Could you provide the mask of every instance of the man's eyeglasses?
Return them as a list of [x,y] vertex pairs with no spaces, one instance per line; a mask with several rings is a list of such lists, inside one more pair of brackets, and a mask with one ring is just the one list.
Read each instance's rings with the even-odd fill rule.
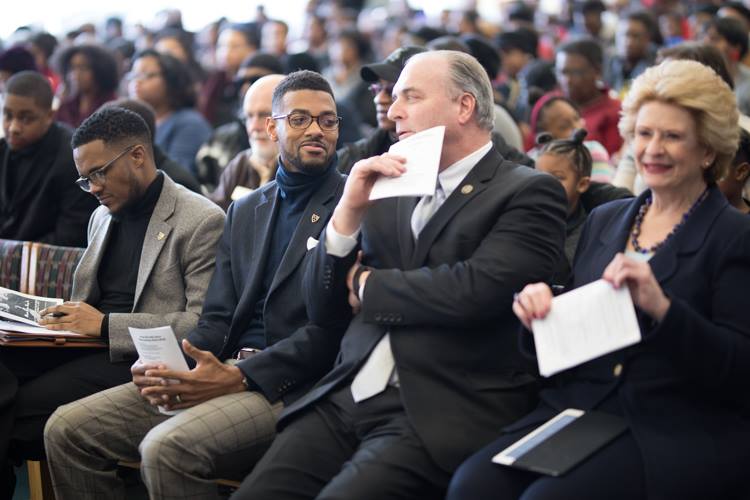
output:
[[134,144],[126,148],[111,160],[100,167],[94,169],[86,176],[80,176],[75,182],[84,192],[91,192],[91,188],[92,184],[100,187],[104,185],[106,178],[106,172],[116,161],[136,147],[138,144]]
[[373,96],[377,96],[380,92],[385,91],[388,96],[391,96],[393,92],[394,84],[388,83],[389,84],[373,83],[368,86],[369,91],[371,92]]
[[296,111],[285,115],[272,116],[273,120],[286,119],[290,127],[294,129],[307,129],[312,123],[314,118],[316,120],[320,129],[327,131],[337,130],[342,118],[333,113],[323,113],[314,117],[308,113]]

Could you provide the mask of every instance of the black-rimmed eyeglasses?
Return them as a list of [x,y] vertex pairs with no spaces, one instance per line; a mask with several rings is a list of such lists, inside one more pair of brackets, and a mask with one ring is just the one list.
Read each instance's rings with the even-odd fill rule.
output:
[[342,118],[333,113],[325,113],[315,116],[302,112],[296,111],[288,114],[272,116],[273,120],[286,119],[290,127],[294,129],[307,129],[312,123],[314,118],[316,120],[321,130],[330,131],[337,130]]
[[93,169],[88,175],[79,177],[75,182],[84,192],[91,192],[91,184],[102,187],[106,180],[106,172],[116,161],[138,145],[134,144],[126,148],[112,159],[100,167]]

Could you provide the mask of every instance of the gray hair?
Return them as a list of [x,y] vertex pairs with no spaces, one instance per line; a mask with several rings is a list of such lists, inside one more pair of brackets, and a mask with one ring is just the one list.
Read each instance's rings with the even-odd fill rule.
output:
[[476,102],[476,107],[475,111],[477,124],[482,128],[491,131],[494,124],[494,103],[492,86],[486,71],[473,55],[455,51],[434,51],[447,58],[449,65],[449,80],[452,85],[453,98],[457,98],[463,93],[467,93],[473,96]]

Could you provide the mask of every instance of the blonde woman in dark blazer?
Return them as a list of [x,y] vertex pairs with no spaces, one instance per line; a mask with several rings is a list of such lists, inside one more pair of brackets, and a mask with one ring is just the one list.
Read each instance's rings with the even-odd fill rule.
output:
[[[604,277],[616,287],[627,286],[635,304],[643,341],[558,374],[541,393],[542,402],[535,411],[506,429],[507,435],[478,453],[457,470],[448,499],[518,498],[529,499],[749,499],[750,493],[746,476],[750,457],[750,419],[747,414],[750,384],[750,309],[743,293],[750,276],[750,221],[729,205],[715,184],[733,157],[738,141],[737,110],[731,89],[709,68],[694,61],[669,61],[648,70],[635,81],[624,104],[620,131],[633,145],[637,168],[650,188],[636,199],[612,202],[593,211],[584,230],[575,261],[572,289]],[[629,429],[562,477],[554,478],[492,464],[491,457],[566,407],[620,415]],[[528,329],[532,318],[543,318],[549,313],[552,295],[546,283],[527,284],[514,305],[514,312]]]

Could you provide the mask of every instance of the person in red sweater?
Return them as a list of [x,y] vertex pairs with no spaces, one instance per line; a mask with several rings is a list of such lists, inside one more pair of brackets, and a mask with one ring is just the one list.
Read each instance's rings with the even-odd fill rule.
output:
[[616,154],[621,148],[623,141],[618,131],[620,101],[610,96],[608,88],[601,82],[603,59],[603,53],[601,47],[595,40],[583,38],[562,44],[557,50],[555,62],[556,75],[563,94],[574,102],[580,109],[590,135],[588,139],[600,142],[607,150],[610,155]]

